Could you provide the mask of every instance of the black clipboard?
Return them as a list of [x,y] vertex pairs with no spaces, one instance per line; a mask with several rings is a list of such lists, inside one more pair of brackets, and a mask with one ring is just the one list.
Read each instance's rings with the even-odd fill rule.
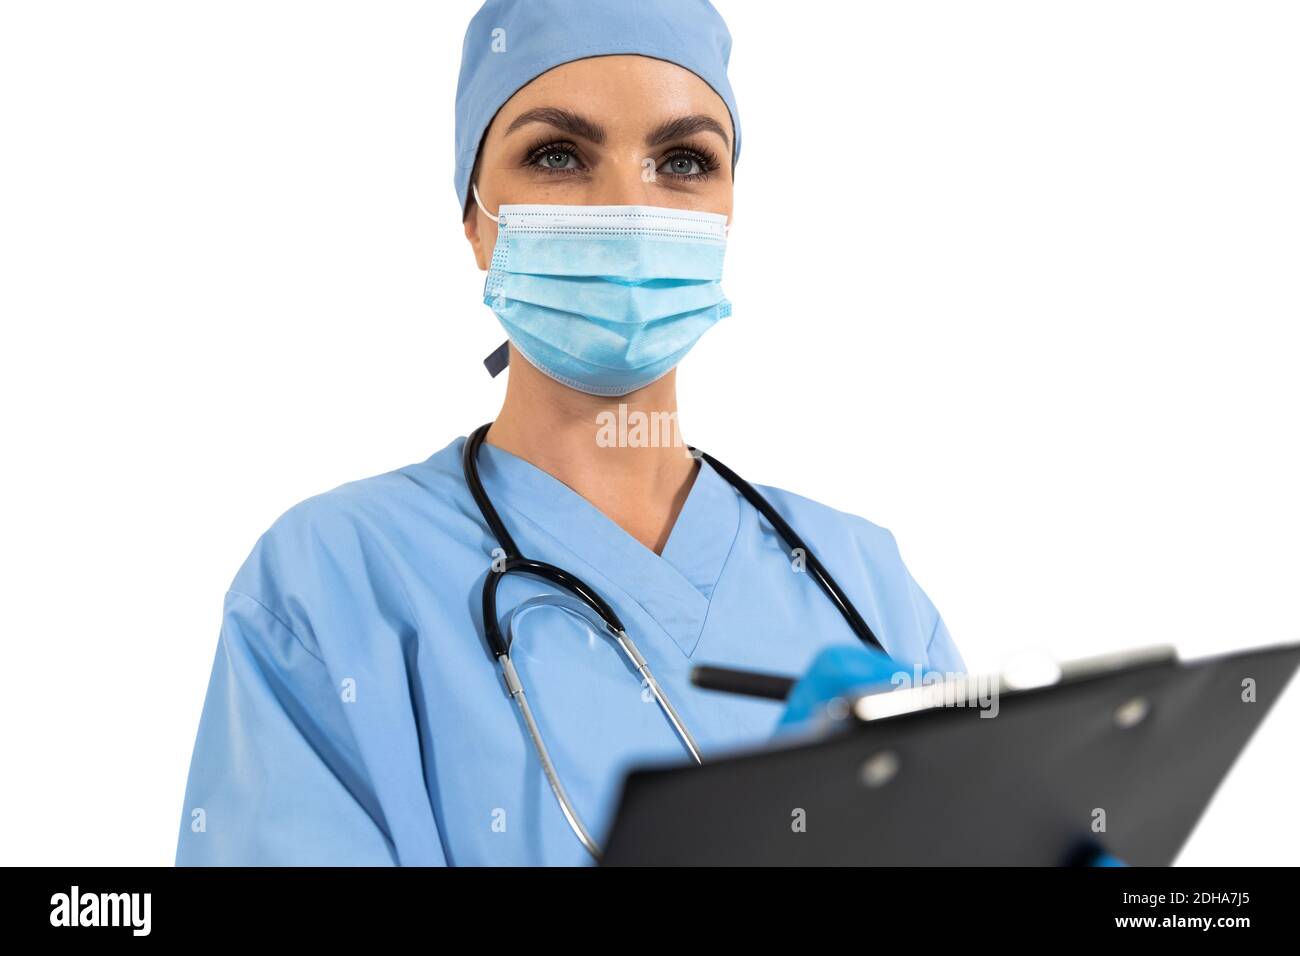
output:
[[1100,847],[1131,865],[1170,865],[1231,766],[1300,663],[1300,644],[1288,644],[1183,663],[1170,653],[1068,666],[1051,685],[998,691],[996,717],[979,717],[980,707],[956,706],[925,703],[923,688],[847,700],[843,718],[817,739],[784,743],[687,767],[639,769],[626,776],[617,813],[604,844],[603,865],[1063,865],[1082,862]]

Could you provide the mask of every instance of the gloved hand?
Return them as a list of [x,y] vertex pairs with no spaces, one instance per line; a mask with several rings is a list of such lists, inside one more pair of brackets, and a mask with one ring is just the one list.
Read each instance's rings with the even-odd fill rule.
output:
[[845,645],[828,648],[819,653],[806,673],[797,681],[786,700],[786,708],[778,724],[778,733],[814,717],[830,700],[873,687],[887,690],[894,675],[903,669],[884,653],[864,645]]

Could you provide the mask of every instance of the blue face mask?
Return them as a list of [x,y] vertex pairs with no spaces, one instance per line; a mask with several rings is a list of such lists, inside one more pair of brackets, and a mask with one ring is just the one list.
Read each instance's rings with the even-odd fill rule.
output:
[[518,351],[545,374],[567,386],[593,395],[620,396],[654,382],[676,366],[708,328],[732,312],[719,284],[726,242],[726,217],[719,214],[645,206],[502,205],[497,216],[498,234],[483,294]]

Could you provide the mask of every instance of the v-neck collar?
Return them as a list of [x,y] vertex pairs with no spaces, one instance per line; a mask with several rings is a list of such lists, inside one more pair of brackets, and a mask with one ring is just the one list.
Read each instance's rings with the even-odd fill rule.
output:
[[[522,458],[485,441],[479,451],[479,477],[508,528],[525,519],[541,529],[588,568],[566,567],[585,579],[595,572],[623,590],[663,628],[688,658],[694,652],[707,618],[709,601],[739,531],[739,495],[704,461],[700,460],[696,476],[661,554],[656,554],[566,484]],[[457,442],[458,456],[464,439]]]

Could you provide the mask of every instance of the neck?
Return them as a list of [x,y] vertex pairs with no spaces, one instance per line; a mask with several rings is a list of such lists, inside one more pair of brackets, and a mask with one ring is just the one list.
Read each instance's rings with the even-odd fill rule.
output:
[[563,386],[531,366],[512,346],[508,387],[502,408],[485,440],[541,468],[582,496],[651,550],[661,553],[695,477],[697,464],[687,452],[677,430],[676,370],[644,388],[621,397],[591,396]]

